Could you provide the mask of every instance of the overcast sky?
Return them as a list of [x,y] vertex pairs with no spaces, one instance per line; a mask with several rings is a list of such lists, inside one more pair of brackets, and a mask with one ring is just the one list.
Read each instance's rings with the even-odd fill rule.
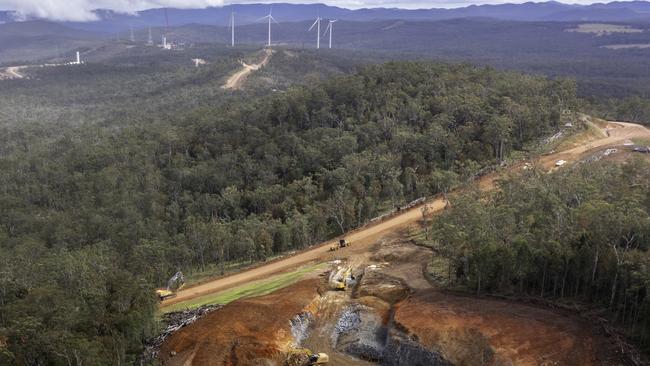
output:
[[[23,18],[32,17],[47,18],[53,20],[91,21],[95,19],[92,9],[109,9],[122,12],[133,12],[139,10],[164,7],[189,8],[200,8],[235,3],[267,3],[271,1],[255,0],[245,0],[241,1],[233,0],[0,0],[0,10],[14,10],[18,16]],[[301,3],[321,3],[350,8],[373,7],[431,8],[449,8],[466,6],[472,4],[494,4],[510,2],[525,2],[525,0],[516,0],[512,1],[502,0],[406,0],[323,0],[319,1],[299,0],[279,0],[278,2]],[[570,2],[583,4],[595,2],[587,0],[576,0]]]

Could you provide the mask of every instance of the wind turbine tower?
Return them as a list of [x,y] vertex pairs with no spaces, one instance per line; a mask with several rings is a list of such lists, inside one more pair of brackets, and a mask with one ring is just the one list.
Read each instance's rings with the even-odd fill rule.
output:
[[131,26],[130,29],[130,42],[134,43],[135,42],[135,38],[133,26]]
[[271,47],[271,26],[272,22],[278,23],[274,18],[272,15],[272,11],[271,9],[268,15],[257,20],[259,21],[265,19],[269,20],[268,21],[268,38],[267,47]]
[[230,24],[229,24],[231,32],[231,47],[235,48],[235,14],[236,13],[232,12],[230,18]]
[[320,49],[320,42],[321,26],[321,22],[322,18],[321,17],[317,17],[316,21],[313,24],[309,29],[308,31],[311,31],[316,25],[317,27],[317,49]]
[[80,56],[80,52],[78,50],[76,53],[76,60],[75,64],[79,64],[77,65],[81,64]]
[[149,27],[148,30],[148,40],[147,44],[150,46],[154,45],[153,44],[153,41],[151,27]]
[[327,34],[329,31],[329,46],[330,50],[332,48],[332,44],[333,24],[339,20],[329,20],[329,23],[326,29],[324,34]]

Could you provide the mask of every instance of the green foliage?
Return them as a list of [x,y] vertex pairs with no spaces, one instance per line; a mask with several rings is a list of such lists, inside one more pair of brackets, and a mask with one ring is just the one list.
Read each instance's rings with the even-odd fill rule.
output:
[[613,120],[633,122],[648,125],[650,125],[650,99],[637,96],[634,96],[622,99],[610,99],[610,100],[595,102],[592,108],[605,118],[608,118]]
[[164,312],[169,312],[195,308],[209,304],[226,304],[242,298],[260,296],[267,294],[288,286],[298,281],[306,275],[315,271],[323,269],[328,264],[316,264],[314,265],[307,265],[296,270],[271,277],[266,279],[253,282],[220,292],[207,295],[187,301],[177,303],[163,309]]
[[[18,364],[67,364],[69,360],[92,364],[120,364],[134,361],[142,340],[155,329],[153,287],[165,285],[167,278],[179,269],[188,274],[217,266],[223,274],[229,263],[256,262],[285,251],[300,249],[365,223],[389,206],[400,205],[420,196],[445,192],[486,164],[493,164],[528,143],[557,130],[562,112],[575,106],[575,84],[483,68],[423,63],[394,63],[363,68],[357,74],[337,77],[307,86],[296,86],[258,98],[243,98],[219,90],[224,75],[218,71],[233,66],[226,61],[200,71],[161,65],[171,79],[160,79],[154,72],[136,76],[128,67],[88,66],[86,76],[68,73],[69,80],[44,69],[35,83],[13,91],[19,107],[30,106],[43,97],[53,108],[24,121],[17,106],[4,111],[0,150],[0,271],[0,337],[7,336],[9,356]],[[72,96],[56,92],[76,80],[87,82],[79,86],[80,94]],[[108,82],[98,94],[88,80],[94,78]]]
[[650,163],[640,160],[622,166],[603,162],[549,175],[534,171],[511,177],[500,182],[499,189],[495,194],[484,195],[474,192],[463,195],[453,202],[452,209],[445,212],[434,224],[434,235],[444,256],[453,263],[455,282],[477,291],[518,293],[563,299],[575,299],[600,305],[608,309],[613,319],[627,329],[632,337],[645,347],[649,348],[650,304],[647,295],[650,284],[650,274],[647,270],[650,245]]

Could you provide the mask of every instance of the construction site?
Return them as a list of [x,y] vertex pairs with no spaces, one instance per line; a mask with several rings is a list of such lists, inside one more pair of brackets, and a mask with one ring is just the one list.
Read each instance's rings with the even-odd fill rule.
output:
[[[426,202],[420,201],[378,219],[355,231],[307,250],[231,275],[179,290],[161,303],[161,312],[179,309],[202,298],[280,276],[298,268],[307,268],[298,279],[281,288],[259,296],[242,296],[225,305],[190,315],[192,320],[176,327],[161,340],[154,354],[163,365],[279,365],[296,366],[321,364],[344,365],[636,365],[636,354],[596,316],[583,309],[527,299],[471,295],[446,289],[430,268],[435,254],[411,239],[413,233],[421,231],[423,217],[441,212],[447,204],[442,196]],[[601,121],[598,125],[598,133],[580,137],[563,146],[561,151],[549,153],[534,161],[521,161],[500,172],[491,172],[477,178],[476,185],[485,191],[493,189],[495,180],[502,174],[535,166],[551,171],[599,159],[625,159],[633,154],[649,158],[632,141],[646,141],[650,136],[650,130],[635,124]]]

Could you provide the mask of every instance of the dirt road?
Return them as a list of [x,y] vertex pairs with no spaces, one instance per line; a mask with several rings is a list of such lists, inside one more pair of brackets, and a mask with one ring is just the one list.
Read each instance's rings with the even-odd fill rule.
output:
[[264,58],[259,63],[253,64],[247,64],[241,60],[242,69],[230,76],[230,77],[222,87],[224,89],[232,89],[236,90],[241,88],[248,75],[264,66],[268,63],[273,52],[272,50],[267,48],[265,52]]
[[3,69],[5,70],[0,71],[0,80],[5,79],[21,79],[25,77],[24,75],[20,73],[20,70],[26,67],[27,66],[13,66]]
[[[328,252],[329,247],[338,241],[330,240],[298,254],[287,258],[278,260],[261,266],[179,291],[175,298],[169,299],[161,304],[162,308],[173,304],[230,288],[258,279],[294,269],[303,264],[317,260],[323,261],[333,259],[335,255],[345,255],[344,252]],[[616,122],[611,122],[606,126],[607,137],[587,142],[580,146],[545,156],[540,159],[541,165],[547,169],[552,169],[556,160],[563,159],[571,163],[577,161],[582,155],[595,148],[602,148],[621,145],[627,140],[637,138],[650,139],[650,130],[637,124]],[[365,251],[380,237],[390,231],[397,231],[413,224],[422,218],[421,206],[400,213],[379,223],[370,224],[347,234],[346,238],[354,246],[342,250],[359,253]],[[481,189],[488,190],[494,187],[493,182],[500,176],[497,174],[489,174],[482,177],[478,183]],[[427,203],[430,213],[434,214],[443,210],[446,202],[441,198],[437,198]],[[515,165],[511,169],[519,169],[520,165]]]

